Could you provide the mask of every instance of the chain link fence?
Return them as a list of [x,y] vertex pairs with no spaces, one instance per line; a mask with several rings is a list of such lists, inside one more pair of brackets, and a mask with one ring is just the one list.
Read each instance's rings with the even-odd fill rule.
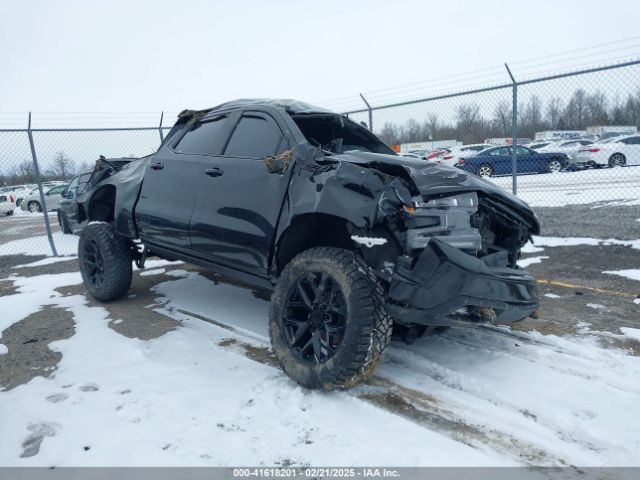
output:
[[[163,115],[153,115],[161,121],[154,127],[134,125],[143,121],[150,125],[145,117],[125,117],[118,127],[77,127],[93,123],[109,124],[118,120],[84,114],[39,115],[43,126],[36,127],[30,115],[5,115],[0,118],[3,123],[2,127],[10,126],[15,128],[0,128],[0,251],[2,255],[75,255],[77,251],[77,237],[62,232],[58,208],[73,200],[66,198],[66,187],[74,177],[92,170],[99,155],[107,157],[141,157],[156,151],[165,133],[171,127],[162,125]],[[121,126],[128,121],[135,126]],[[20,129],[19,121],[27,123]]]
[[[543,234],[561,236],[591,236],[599,238],[637,238],[640,215],[640,138],[637,134],[640,123],[640,61],[627,61],[611,65],[529,78],[518,78],[518,72],[502,71],[503,82],[479,88],[461,84],[453,75],[431,84],[434,93],[426,96],[411,86],[343,99],[337,103],[324,105],[366,124],[383,140],[401,154],[457,167],[479,175],[515,193],[533,206],[542,218]],[[2,254],[67,255],[76,253],[76,238],[61,232],[56,210],[65,199],[61,194],[73,176],[92,169],[97,157],[139,157],[155,152],[169,126],[164,126],[162,114],[104,114],[95,117],[85,113],[37,114],[32,122],[31,116],[4,113],[0,118],[0,247]],[[482,82],[487,75],[480,71],[472,80]],[[442,93],[444,87],[459,90]]]
[[440,93],[437,89],[449,83],[456,85],[455,78],[435,84],[434,96],[412,97],[412,87],[377,92],[325,103],[327,107],[337,109],[354,120],[369,125],[375,133],[400,154],[457,167],[482,176],[521,197],[545,217],[558,216],[561,208],[569,225],[566,229],[552,229],[551,233],[579,236],[585,223],[596,221],[602,225],[592,233],[604,236],[633,236],[632,229],[640,226],[640,177],[640,61],[627,61],[617,64],[521,79],[506,67],[501,74],[506,81],[482,88],[468,88],[461,91]]

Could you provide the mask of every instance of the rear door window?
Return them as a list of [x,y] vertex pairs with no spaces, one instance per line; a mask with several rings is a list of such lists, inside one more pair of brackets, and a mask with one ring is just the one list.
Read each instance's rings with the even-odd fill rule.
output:
[[207,155],[219,155],[221,152],[227,137],[226,133],[229,126],[229,115],[221,115],[212,119],[196,123],[182,138],[173,149],[178,153],[196,154]]
[[493,156],[498,156],[509,155],[509,149],[506,147],[500,147],[502,148],[497,148],[495,149],[490,151],[489,154]]
[[231,137],[224,153],[224,156],[258,158],[263,158],[270,155],[274,155],[278,153],[278,149],[285,145],[283,134],[273,119],[265,115],[254,113],[247,113],[241,118]]

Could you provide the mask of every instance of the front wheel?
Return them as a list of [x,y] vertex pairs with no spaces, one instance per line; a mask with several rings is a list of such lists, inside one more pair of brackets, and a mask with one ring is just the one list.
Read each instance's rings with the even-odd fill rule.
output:
[[116,233],[112,225],[105,223],[90,223],[82,232],[80,236],[78,250],[80,269],[84,284],[91,295],[99,301],[111,301],[123,297],[129,290],[132,278],[132,251],[128,242]]
[[336,248],[323,247],[308,250],[298,255],[285,267],[278,280],[272,298],[269,316],[269,331],[274,353],[280,365],[288,376],[304,387],[325,389],[348,388],[365,380],[371,376],[391,338],[392,322],[384,307],[384,289],[370,270],[352,251]]

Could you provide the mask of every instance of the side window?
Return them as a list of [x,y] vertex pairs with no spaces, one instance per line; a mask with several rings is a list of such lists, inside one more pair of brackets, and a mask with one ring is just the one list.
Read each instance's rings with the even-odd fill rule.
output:
[[490,153],[490,155],[499,156],[510,155],[510,148],[508,147],[502,147],[492,150]]
[[255,114],[244,114],[233,133],[227,146],[224,155],[227,156],[248,157],[263,158],[270,155],[274,155],[278,153],[278,149],[283,142],[284,138],[280,130],[273,120],[261,115]]
[[201,122],[197,122],[182,138],[174,148],[177,153],[189,153],[207,155],[219,155],[224,145],[226,138],[225,134],[229,119],[228,115],[221,115],[212,119]]
[[53,188],[47,192],[47,195],[58,195],[62,193],[65,189],[67,187],[63,186],[58,186]]
[[640,144],[640,137],[631,137],[624,140],[623,139],[623,143],[631,145],[635,145]]
[[85,175],[81,175],[78,179],[78,185],[76,190],[77,194],[80,194],[84,192],[89,184],[90,178],[91,178],[91,174],[83,174]]
[[76,192],[80,177],[75,177],[69,184],[67,188],[66,193],[67,198],[73,198],[76,196]]
[[520,146],[518,146],[517,148],[516,146],[516,151],[517,155],[529,155],[532,153],[528,148]]

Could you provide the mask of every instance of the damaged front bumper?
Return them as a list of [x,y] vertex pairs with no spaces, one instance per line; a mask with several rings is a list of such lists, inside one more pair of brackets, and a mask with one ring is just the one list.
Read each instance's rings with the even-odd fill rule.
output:
[[482,259],[468,254],[438,239],[432,238],[412,267],[408,258],[405,266],[399,262],[390,284],[387,311],[399,323],[412,324],[449,326],[457,324],[462,320],[482,321],[482,317],[468,314],[479,309],[494,309],[496,323],[506,323],[523,319],[532,315],[539,308],[536,281],[528,272],[520,269],[492,266],[489,258]]

